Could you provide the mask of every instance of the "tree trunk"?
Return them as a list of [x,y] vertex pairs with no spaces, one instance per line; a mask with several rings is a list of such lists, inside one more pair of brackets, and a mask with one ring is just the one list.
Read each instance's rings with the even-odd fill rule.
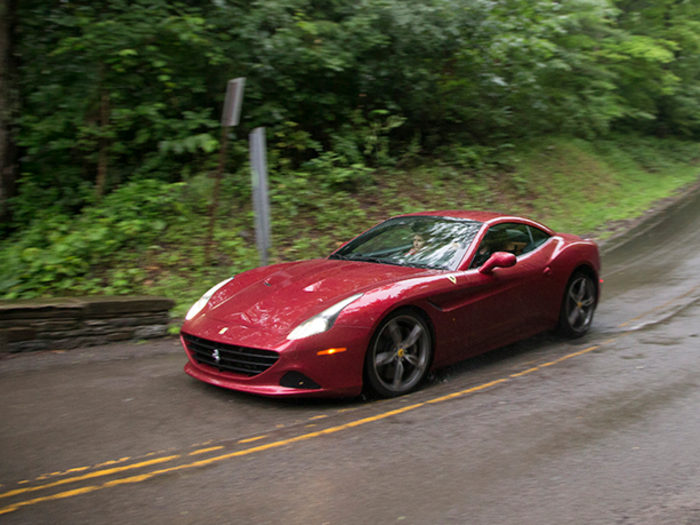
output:
[[10,212],[8,200],[15,195],[15,187],[16,157],[15,148],[12,137],[12,127],[11,122],[15,107],[13,93],[13,82],[15,78],[14,74],[15,70],[12,49],[12,35],[14,8],[14,0],[0,0],[0,225],[8,223],[10,219]]

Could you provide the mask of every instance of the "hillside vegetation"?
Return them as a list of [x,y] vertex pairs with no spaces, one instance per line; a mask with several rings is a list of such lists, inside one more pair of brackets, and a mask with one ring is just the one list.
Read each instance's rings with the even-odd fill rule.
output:
[[[609,223],[629,218],[696,178],[700,127],[700,0],[539,0],[256,0],[69,0],[58,2],[2,2],[4,22],[0,61],[9,70],[0,86],[0,140],[0,299],[69,294],[163,293],[178,300],[178,312],[218,278],[257,265],[250,197],[247,135],[258,126],[266,127],[271,183],[274,261],[326,255],[338,243],[391,214],[424,209],[471,208],[523,213],[564,231],[602,235]],[[211,254],[204,258],[220,141],[219,118],[227,79],[247,77],[241,124],[231,129]]]
[[[363,171],[361,180],[349,187],[344,183],[320,183],[308,172],[299,172],[292,177],[272,173],[271,198],[273,244],[270,261],[277,262],[325,256],[344,241],[390,215],[432,209],[480,209],[527,215],[559,230],[605,239],[614,223],[637,216],[661,198],[675,194],[679,188],[696,181],[700,172],[700,145],[674,140],[634,140],[627,137],[593,143],[584,140],[548,137],[510,149],[495,161],[491,153],[480,159],[472,149],[455,146],[448,155],[403,169]],[[206,252],[209,201],[213,180],[203,175],[184,182],[169,183],[150,179],[130,182],[107,196],[101,204],[87,207],[78,216],[53,215],[5,241],[0,250],[0,296],[6,299],[35,296],[97,294],[160,294],[176,299],[178,317],[210,286],[233,274],[259,265],[250,200],[249,175],[245,167],[225,179],[216,223],[214,248],[207,261]],[[328,175],[342,177],[337,169]]]

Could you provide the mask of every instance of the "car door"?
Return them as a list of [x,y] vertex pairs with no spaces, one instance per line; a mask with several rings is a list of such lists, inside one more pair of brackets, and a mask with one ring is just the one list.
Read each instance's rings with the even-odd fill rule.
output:
[[[470,353],[475,353],[507,344],[537,333],[543,329],[543,318],[546,302],[543,298],[547,289],[547,266],[553,247],[547,248],[545,239],[533,234],[528,225],[520,223],[502,223],[490,227],[479,246],[467,273],[469,284],[465,290],[466,302],[460,312],[464,326],[468,327]],[[502,251],[514,254],[518,260],[511,268],[497,268],[487,273],[482,273],[478,270],[494,252]]]
[[[435,357],[439,364],[447,364],[528,337],[548,328],[551,321],[547,315],[551,298],[548,265],[556,246],[547,233],[522,223],[505,223],[491,226],[482,239],[466,270],[446,274],[445,284],[430,297],[429,303],[437,312],[433,315],[441,346],[441,353]],[[510,268],[500,267],[484,274],[478,270],[490,256],[497,251],[505,251],[516,255],[516,264]]]

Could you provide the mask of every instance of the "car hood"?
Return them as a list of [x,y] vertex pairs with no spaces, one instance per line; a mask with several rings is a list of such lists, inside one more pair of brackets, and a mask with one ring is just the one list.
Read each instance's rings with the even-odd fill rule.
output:
[[237,325],[262,328],[279,333],[288,333],[298,324],[349,296],[401,280],[435,272],[430,270],[381,264],[323,259],[306,261],[289,265],[285,264],[254,270],[255,274],[237,276],[225,290],[226,299],[209,310],[205,316]]

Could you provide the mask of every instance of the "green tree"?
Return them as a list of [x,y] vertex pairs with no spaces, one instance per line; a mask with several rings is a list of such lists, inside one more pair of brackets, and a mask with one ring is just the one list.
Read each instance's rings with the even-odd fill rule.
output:
[[14,196],[16,163],[15,152],[11,122],[16,109],[14,92],[16,78],[14,65],[13,46],[14,41],[13,32],[15,5],[14,0],[0,0],[0,236],[3,232],[4,226],[9,222],[10,216],[9,200]]
[[602,136],[612,129],[640,129],[648,133],[696,136],[700,130],[700,0],[581,0],[555,1],[503,0],[495,3],[478,0],[176,0],[73,0],[62,2],[27,0],[17,4],[18,29],[19,87],[23,96],[17,144],[23,149],[18,197],[13,200],[18,222],[25,224],[43,210],[58,208],[73,212],[123,182],[148,177],[174,182],[211,169],[216,161],[218,115],[227,79],[247,76],[243,123],[233,131],[232,163],[238,167],[246,162],[245,137],[256,125],[269,127],[271,165],[275,170],[299,170],[321,179],[329,166],[363,174],[352,166],[389,162],[410,146],[428,152],[452,142],[491,147],[519,137],[561,132],[592,138]]
[[94,190],[100,197],[106,185],[145,176],[179,180],[183,164],[206,160],[219,142],[208,132],[219,124],[211,116],[214,103],[208,83],[211,78],[209,72],[224,60],[218,45],[211,38],[200,9],[183,3],[158,0],[48,3],[30,0],[22,3],[20,10],[22,38],[20,44],[22,85],[25,95],[19,143],[25,150],[22,209],[32,209],[30,201],[36,201],[42,209],[53,203],[74,208],[89,200]]
[[[617,3],[621,11],[620,26],[632,35],[629,44],[635,51],[635,61],[621,64],[626,99],[641,111],[643,116],[649,116],[645,122],[638,120],[628,123],[638,128],[641,122],[647,132],[661,135],[674,134],[696,137],[700,131],[700,106],[697,101],[700,96],[700,2],[696,0],[622,0]],[[639,62],[642,57],[647,60],[652,59],[657,63],[654,68],[639,68]]]

